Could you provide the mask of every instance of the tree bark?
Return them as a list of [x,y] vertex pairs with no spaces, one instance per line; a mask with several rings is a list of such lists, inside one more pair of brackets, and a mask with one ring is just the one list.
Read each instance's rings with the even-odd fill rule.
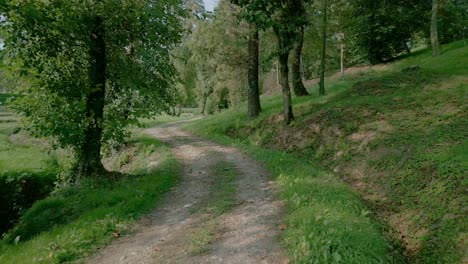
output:
[[182,113],[182,103],[179,103],[177,106],[177,117],[180,117]]
[[431,36],[432,52],[433,56],[439,56],[440,54],[440,45],[438,31],[438,20],[437,22],[438,17],[438,13],[439,5],[438,0],[433,0],[432,3],[432,7],[431,28]]
[[284,106],[284,121],[286,125],[289,125],[295,119],[293,114],[292,103],[291,93],[289,85],[289,76],[288,61],[289,55],[290,54],[286,53],[284,54],[280,54],[279,56],[280,66],[279,64],[280,72],[280,81],[282,89]]
[[248,100],[248,114],[249,118],[257,118],[261,110],[260,96],[259,85],[259,32],[257,26],[251,23],[251,29],[248,45],[249,62],[248,63],[248,81],[249,85]]
[[294,49],[293,58],[292,69],[292,78],[293,78],[292,82],[293,90],[296,96],[308,96],[309,94],[306,89],[304,85],[302,80],[301,67],[301,56],[303,47],[304,35],[304,27],[301,27],[298,31],[298,41]]
[[90,66],[90,86],[91,90],[86,102],[86,115],[90,120],[85,131],[85,137],[78,154],[78,171],[79,177],[84,177],[97,176],[105,171],[101,161],[101,148],[103,131],[106,79],[106,50],[104,38],[105,34],[102,18],[96,16],[94,29],[90,37],[91,42],[90,53],[90,57],[91,61]]
[[205,113],[207,101],[209,94],[205,94],[203,99],[203,103],[202,108],[200,114],[205,115]]
[[341,72],[341,76],[343,79],[345,75],[344,58],[344,43],[341,43],[340,48],[340,60]]
[[320,80],[319,87],[319,95],[325,95],[325,63],[326,49],[327,29],[327,0],[324,0],[323,9],[323,14],[322,43],[321,65]]
[[291,93],[289,85],[289,70],[288,66],[289,52],[286,42],[278,29],[274,29],[276,37],[277,37],[279,54],[278,56],[280,79],[280,84],[282,89],[284,110],[283,115],[284,113],[284,121],[286,125],[289,125],[294,119],[293,111],[292,106],[292,102]]
[[275,64],[277,65],[275,65],[276,67],[276,75],[277,85],[280,86],[280,80],[279,65],[279,61],[277,60]]

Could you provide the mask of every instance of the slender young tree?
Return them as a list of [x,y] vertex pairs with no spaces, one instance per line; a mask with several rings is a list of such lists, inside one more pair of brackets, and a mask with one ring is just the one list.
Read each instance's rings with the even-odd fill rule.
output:
[[325,73],[326,53],[327,33],[327,16],[328,2],[327,0],[323,0],[323,5],[322,14],[323,18],[322,25],[322,47],[321,60],[321,64],[319,90],[319,95],[323,96],[324,94],[325,96]]
[[431,26],[431,36],[432,52],[433,56],[439,56],[440,54],[440,46],[438,28],[438,18],[439,4],[438,0],[432,0],[432,5]]
[[341,78],[344,78],[345,74],[345,67],[344,63],[345,57],[344,59],[345,45],[345,34],[341,32],[337,34],[340,48],[340,66]]

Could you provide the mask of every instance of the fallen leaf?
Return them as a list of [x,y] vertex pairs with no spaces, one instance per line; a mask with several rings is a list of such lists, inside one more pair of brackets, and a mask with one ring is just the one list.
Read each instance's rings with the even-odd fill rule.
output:
[[118,229],[117,231],[113,232],[112,235],[112,236],[116,238],[120,237],[121,233]]

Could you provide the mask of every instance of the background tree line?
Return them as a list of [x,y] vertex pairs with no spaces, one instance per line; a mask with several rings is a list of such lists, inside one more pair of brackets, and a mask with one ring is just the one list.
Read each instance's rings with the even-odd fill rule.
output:
[[248,100],[248,115],[255,118],[261,110],[259,95],[268,92],[274,87],[281,87],[285,102],[284,119],[287,124],[295,118],[292,112],[291,90],[298,96],[309,95],[301,80],[321,77],[319,93],[325,94],[324,72],[333,72],[357,65],[385,63],[422,45],[430,45],[434,35],[433,23],[437,23],[438,43],[446,43],[464,38],[467,33],[468,4],[461,0],[436,0],[437,8],[428,0],[413,0],[409,1],[397,0],[386,1],[360,0],[353,1],[343,0],[287,0],[279,1],[251,0],[221,0],[214,13],[206,12],[200,0],[185,0],[192,14],[185,19],[189,29],[182,43],[173,53],[181,79],[183,95],[179,103],[188,106],[198,105],[202,113],[209,114]]

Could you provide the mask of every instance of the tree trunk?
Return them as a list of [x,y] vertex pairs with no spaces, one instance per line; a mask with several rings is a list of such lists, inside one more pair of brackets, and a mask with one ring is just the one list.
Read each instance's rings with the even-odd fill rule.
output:
[[177,106],[177,117],[180,117],[182,113],[182,103],[179,103]]
[[323,14],[322,43],[321,65],[320,80],[319,87],[319,95],[325,95],[325,63],[326,49],[327,29],[327,0],[324,0],[323,9]]
[[277,59],[276,64],[276,76],[277,84],[279,87],[280,83],[280,79],[279,66],[279,62]]
[[431,38],[432,50],[433,56],[439,56],[440,54],[440,45],[438,33],[438,21],[437,23],[438,15],[438,11],[439,7],[438,4],[438,0],[433,0],[432,3],[432,7],[431,28]]
[[406,43],[405,44],[404,48],[406,53],[408,54],[406,55],[411,55],[411,48],[409,43],[408,42]]
[[341,43],[340,48],[340,58],[341,72],[341,76],[343,79],[345,75],[344,60],[344,43]]
[[78,154],[78,171],[79,177],[86,176],[84,177],[97,176],[105,171],[101,161],[101,147],[103,130],[105,97],[106,73],[106,50],[104,38],[105,34],[102,19],[98,16],[95,20],[95,27],[91,36],[90,59],[91,57],[90,72],[90,86],[91,90],[86,102],[86,116],[91,120],[85,131],[85,137]]
[[285,124],[289,125],[294,119],[292,104],[291,93],[289,85],[289,76],[288,61],[289,55],[290,54],[287,53],[279,55],[280,81],[282,89],[284,105],[284,120]]
[[210,95],[206,94],[205,94],[203,99],[203,103],[202,108],[200,114],[205,115],[206,106],[208,97]]
[[248,65],[248,80],[249,84],[248,101],[248,114],[249,118],[257,118],[261,110],[260,98],[259,85],[259,33],[258,29],[256,25],[251,24],[251,29],[248,45],[249,60]]
[[292,78],[293,78],[292,82],[293,90],[296,96],[308,96],[309,94],[306,89],[304,85],[302,80],[301,69],[301,56],[303,47],[304,35],[304,27],[300,27],[302,28],[298,29],[298,34],[299,38],[297,43],[294,49],[294,53],[292,67]]
[[289,125],[294,119],[293,111],[292,106],[292,102],[291,93],[289,85],[289,70],[288,66],[289,52],[286,42],[278,29],[274,29],[277,38],[279,54],[278,56],[280,79],[280,84],[282,89],[284,106],[284,121],[286,125]]

